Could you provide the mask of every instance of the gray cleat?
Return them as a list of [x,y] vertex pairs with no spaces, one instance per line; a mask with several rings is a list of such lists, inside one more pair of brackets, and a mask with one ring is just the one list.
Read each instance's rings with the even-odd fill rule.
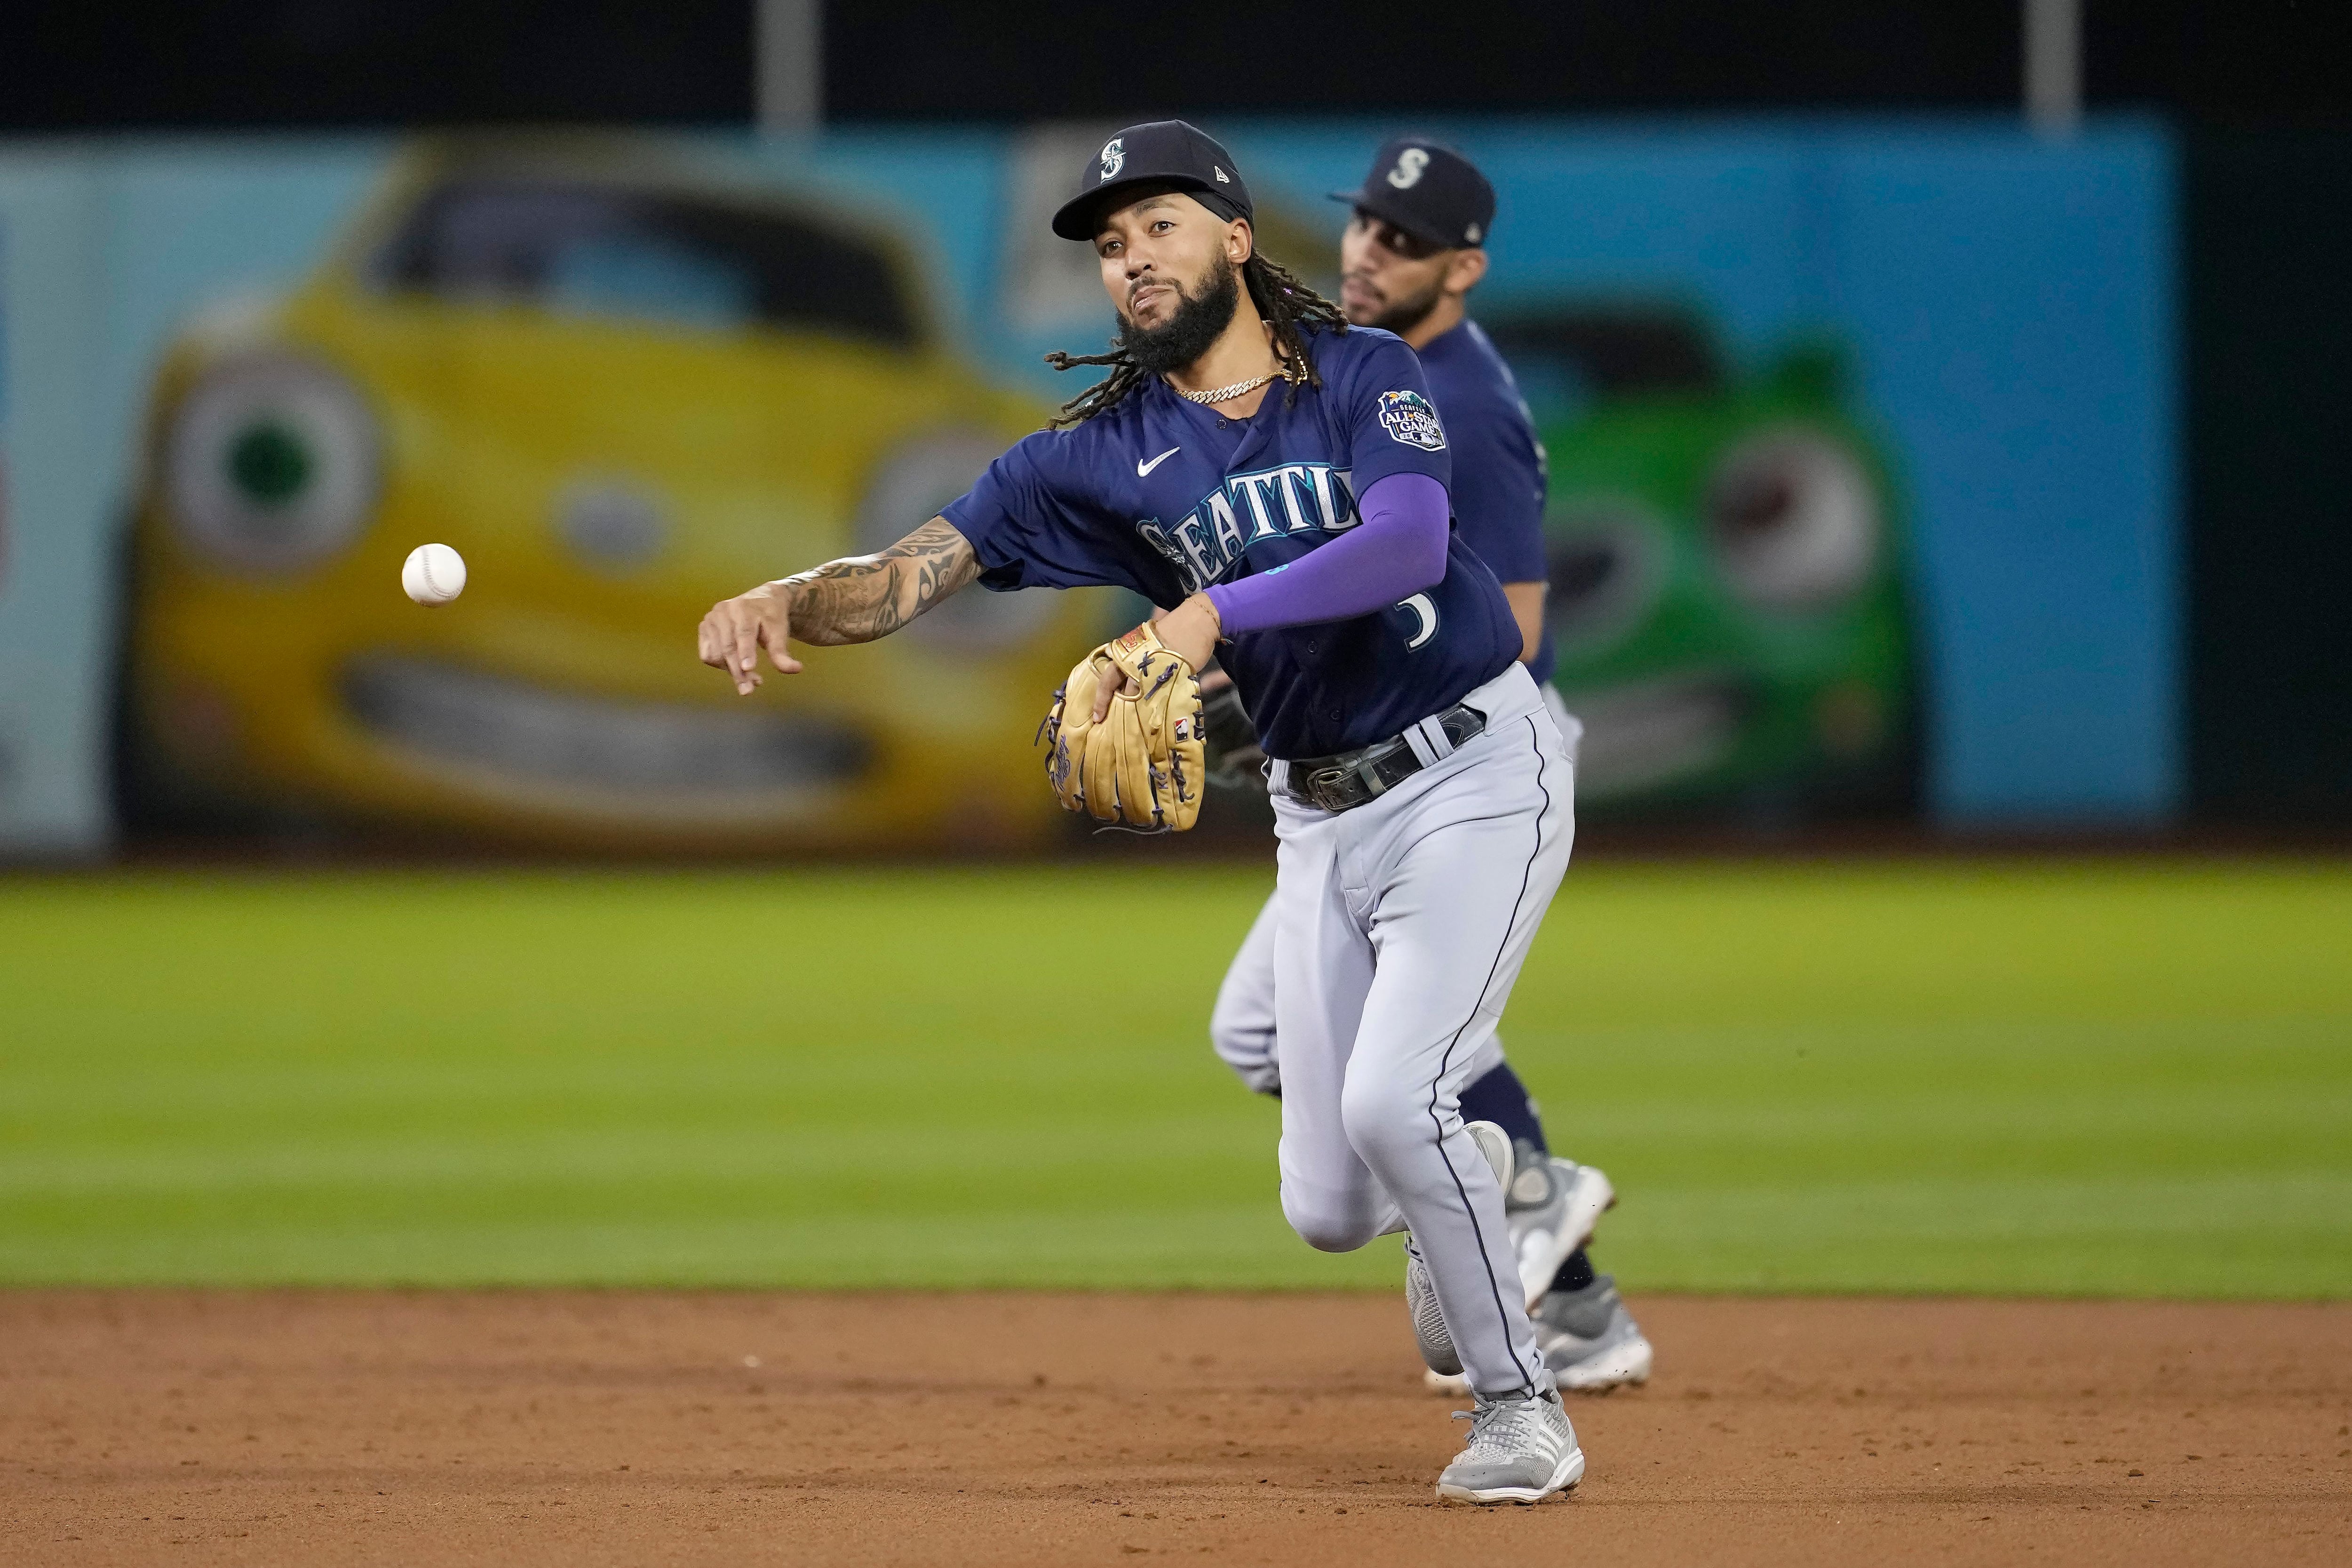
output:
[[1560,1389],[1581,1392],[1603,1392],[1622,1385],[1644,1384],[1652,1373],[1653,1348],[1623,1304],[1611,1276],[1601,1275],[1581,1289],[1549,1293],[1533,1315],[1538,1343]]
[[[1646,1383],[1653,1370],[1654,1353],[1651,1345],[1622,1302],[1611,1276],[1602,1275],[1580,1290],[1549,1292],[1531,1316],[1538,1345],[1560,1391],[1594,1394]],[[1424,1382],[1432,1391],[1455,1399],[1471,1395],[1466,1378],[1433,1366]]]
[[1538,1153],[1530,1145],[1516,1150],[1515,1176],[1507,1185],[1507,1220],[1527,1305],[1531,1311],[1545,1296],[1560,1268],[1577,1249],[1588,1244],[1602,1215],[1617,1202],[1611,1182],[1598,1168]]
[[[1463,1368],[1444,1321],[1426,1267],[1410,1233],[1405,1239],[1406,1267],[1405,1295],[1418,1346],[1430,1373],[1441,1377],[1459,1378]],[[1514,1153],[1511,1141],[1500,1127],[1492,1122],[1474,1121],[1464,1125],[1478,1152],[1493,1170],[1498,1185],[1508,1194],[1513,1176]]]
[[1430,1372],[1438,1375],[1459,1378],[1463,1368],[1443,1317],[1425,1264],[1409,1234],[1405,1242],[1406,1264],[1405,1294],[1418,1347]]
[[1474,1412],[1456,1414],[1473,1424],[1465,1452],[1444,1469],[1434,1489],[1441,1499],[1480,1504],[1502,1502],[1534,1503],[1553,1492],[1573,1489],[1584,1474],[1585,1463],[1572,1426],[1557,1394],[1548,1392],[1529,1397],[1478,1399]]

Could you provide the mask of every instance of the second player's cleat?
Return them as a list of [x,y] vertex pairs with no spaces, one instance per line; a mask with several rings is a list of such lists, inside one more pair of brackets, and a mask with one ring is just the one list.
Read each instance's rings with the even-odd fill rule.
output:
[[[1604,1393],[1618,1387],[1645,1384],[1653,1370],[1654,1350],[1623,1304],[1611,1276],[1603,1275],[1579,1290],[1550,1292],[1532,1315],[1538,1346],[1559,1386],[1563,1392]],[[1423,1377],[1431,1392],[1455,1398],[1470,1396],[1467,1379],[1433,1365]]]
[[1557,1394],[1547,1392],[1535,1396],[1478,1400],[1474,1411],[1455,1415],[1473,1423],[1465,1449],[1442,1474],[1435,1489],[1443,1500],[1482,1504],[1504,1502],[1534,1503],[1552,1492],[1571,1489],[1581,1479],[1586,1465],[1574,1431]]
[[1551,1289],[1552,1281],[1570,1256],[1588,1243],[1602,1215],[1617,1202],[1612,1186],[1601,1170],[1556,1157],[1536,1156],[1531,1150],[1516,1165],[1516,1174],[1507,1186],[1507,1216],[1528,1310],[1532,1311]]
[[1538,1344],[1559,1388],[1595,1394],[1628,1384],[1644,1384],[1652,1373],[1653,1348],[1623,1304],[1611,1276],[1601,1275],[1579,1290],[1550,1292],[1533,1315]]
[[[1446,1326],[1426,1266],[1410,1233],[1405,1239],[1406,1267],[1406,1301],[1418,1345],[1431,1376],[1459,1379],[1463,1369]],[[1506,1195],[1510,1191],[1515,1156],[1511,1141],[1501,1126],[1486,1121],[1465,1122],[1465,1129],[1481,1157],[1488,1163]]]

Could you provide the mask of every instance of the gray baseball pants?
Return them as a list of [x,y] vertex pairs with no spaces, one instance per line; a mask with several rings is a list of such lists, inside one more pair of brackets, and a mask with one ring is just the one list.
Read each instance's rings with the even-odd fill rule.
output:
[[[1216,1054],[1253,1093],[1277,1093],[1280,1079],[1276,1054],[1275,969],[1275,900],[1269,896],[1238,950],[1219,989],[1210,1023],[1211,1044]],[[1542,685],[1538,693],[1566,740],[1570,761],[1574,762],[1583,726],[1567,712],[1556,690]],[[1479,1047],[1465,1082],[1474,1084],[1506,1059],[1500,1035],[1493,1034]]]
[[1286,1219],[1312,1247],[1345,1252],[1400,1228],[1412,1232],[1472,1388],[1491,1397],[1551,1387],[1525,1311],[1499,1185],[1463,1130],[1457,1096],[1495,1058],[1488,1053],[1498,1019],[1569,859],[1573,833],[1573,767],[1561,732],[1524,668],[1516,664],[1464,700],[1487,716],[1485,731],[1454,750],[1431,723],[1412,731],[1427,765],[1373,801],[1336,816],[1294,802],[1281,793],[1283,763],[1274,763],[1279,856],[1272,913],[1276,1061],[1282,1091],[1281,1196]]

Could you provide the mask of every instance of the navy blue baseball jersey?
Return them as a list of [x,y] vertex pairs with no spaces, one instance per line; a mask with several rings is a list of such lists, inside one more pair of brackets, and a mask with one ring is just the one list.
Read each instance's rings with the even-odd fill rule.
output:
[[[1307,340],[1324,385],[1299,387],[1294,404],[1276,382],[1251,417],[1234,421],[1181,398],[1153,376],[1109,411],[1066,430],[1033,434],[1006,453],[943,515],[975,548],[989,589],[1123,585],[1168,608],[1213,584],[1279,569],[1360,522],[1355,498],[1382,477],[1409,471],[1448,481],[1450,451],[1419,361],[1399,338],[1376,329],[1318,332]],[[1395,605],[1355,619],[1241,634],[1218,649],[1271,757],[1295,759],[1341,752],[1392,736],[1509,668],[1521,642],[1497,580],[1454,528],[1443,580]]]
[[[1544,582],[1549,574],[1541,524],[1548,486],[1545,457],[1515,379],[1484,331],[1467,318],[1419,350],[1433,400],[1443,418],[1453,456],[1452,505],[1462,538],[1503,583]],[[1549,681],[1556,660],[1548,622],[1529,672],[1540,683]]]

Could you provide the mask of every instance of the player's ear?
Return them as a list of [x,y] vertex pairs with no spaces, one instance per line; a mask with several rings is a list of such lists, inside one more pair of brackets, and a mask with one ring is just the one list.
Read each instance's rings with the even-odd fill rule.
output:
[[1483,248],[1465,248],[1455,253],[1449,264],[1445,286],[1449,292],[1465,293],[1476,286],[1487,273],[1488,253]]
[[1229,226],[1226,247],[1227,259],[1237,266],[1246,262],[1254,253],[1254,235],[1248,219],[1235,218]]

